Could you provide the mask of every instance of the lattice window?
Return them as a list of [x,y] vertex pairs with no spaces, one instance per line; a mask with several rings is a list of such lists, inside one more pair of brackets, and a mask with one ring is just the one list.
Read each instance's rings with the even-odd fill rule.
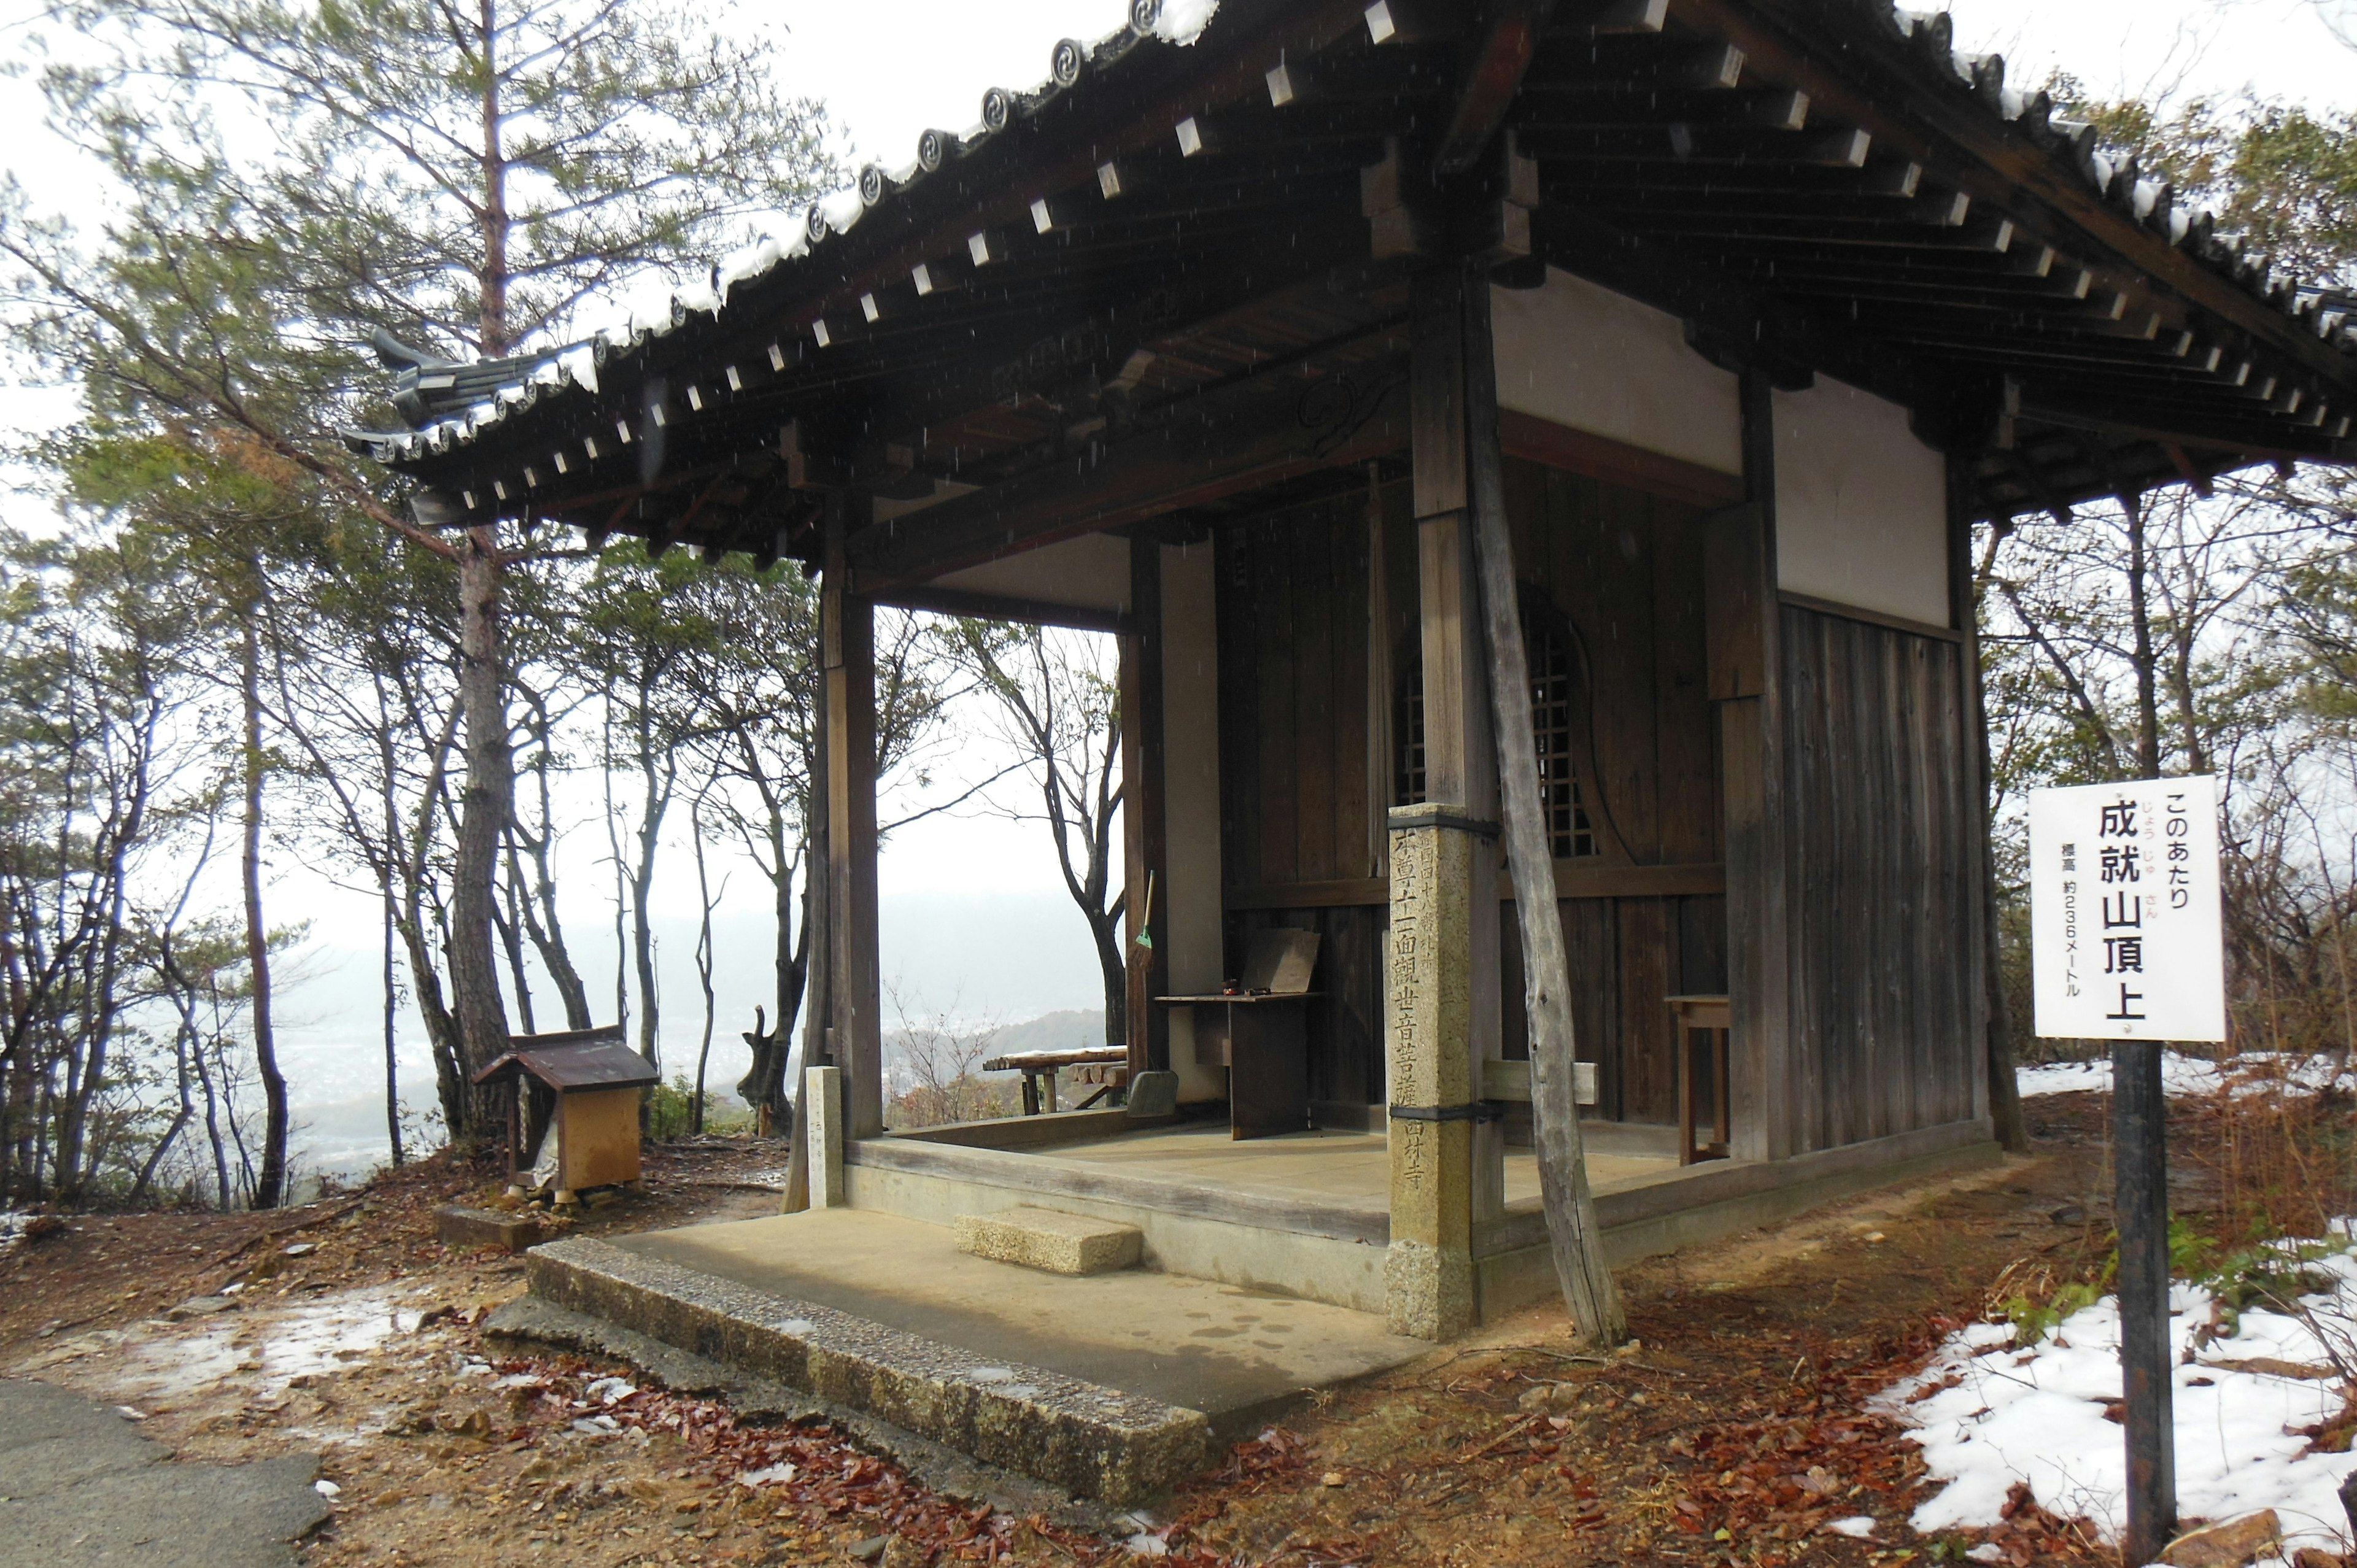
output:
[[[1574,657],[1567,636],[1544,614],[1534,614],[1526,607],[1523,619],[1531,680],[1534,735],[1539,767],[1541,800],[1554,857],[1560,859],[1589,857],[1599,852],[1574,762]],[[1416,804],[1425,800],[1426,783],[1421,659],[1410,658],[1400,673],[1395,723],[1394,799],[1398,805]]]
[[1399,680],[1395,727],[1394,803],[1400,805],[1420,804],[1425,800],[1426,785],[1422,668],[1420,659],[1411,659]]
[[1598,853],[1596,838],[1585,804],[1573,760],[1573,658],[1567,639],[1544,617],[1525,609],[1523,619],[1530,677],[1534,737],[1539,768],[1541,801],[1554,856],[1558,859],[1590,857]]

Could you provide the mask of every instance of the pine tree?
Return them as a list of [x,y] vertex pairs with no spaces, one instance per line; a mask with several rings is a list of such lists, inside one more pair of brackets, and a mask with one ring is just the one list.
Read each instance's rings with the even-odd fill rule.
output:
[[[26,341],[84,386],[96,439],[180,442],[193,456],[233,444],[301,506],[326,519],[367,519],[455,572],[463,776],[448,899],[449,1008],[468,1070],[503,1049],[508,1029],[493,933],[499,855],[513,812],[513,752],[503,658],[503,589],[513,566],[550,542],[526,527],[479,526],[447,536],[414,522],[393,481],[350,456],[339,439],[350,427],[384,423],[360,346],[376,328],[453,359],[554,348],[587,313],[647,274],[701,274],[702,258],[747,239],[762,216],[804,201],[834,174],[820,107],[778,91],[769,44],[693,36],[675,14],[640,0],[553,0],[547,4],[227,0],[82,0],[58,14],[81,35],[73,63],[48,73],[54,124],[95,156],[120,186],[121,205],[96,236],[31,218],[13,188],[0,199],[0,251],[16,263],[19,293],[41,303]],[[478,1108],[444,1076],[445,1113],[454,1137],[475,1132]]]

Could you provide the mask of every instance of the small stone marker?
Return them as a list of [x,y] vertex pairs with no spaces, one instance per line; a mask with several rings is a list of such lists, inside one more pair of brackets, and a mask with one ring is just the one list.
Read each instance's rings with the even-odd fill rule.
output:
[[804,1090],[811,1152],[809,1160],[810,1206],[816,1208],[845,1206],[848,1198],[845,1189],[841,1069],[831,1066],[813,1066],[805,1070]]
[[457,1247],[492,1247],[512,1253],[522,1252],[545,1238],[542,1228],[534,1215],[452,1204],[436,1210],[436,1237],[443,1243]]
[[1146,1070],[1133,1075],[1128,1088],[1126,1103],[1127,1114],[1133,1119],[1175,1115],[1178,1101],[1178,1079],[1176,1072],[1166,1070]]
[[1140,1261],[1143,1235],[1137,1228],[1115,1221],[1036,1208],[1020,1207],[993,1214],[959,1216],[955,1222],[956,1245],[962,1252],[1065,1275],[1089,1275],[1132,1267]]

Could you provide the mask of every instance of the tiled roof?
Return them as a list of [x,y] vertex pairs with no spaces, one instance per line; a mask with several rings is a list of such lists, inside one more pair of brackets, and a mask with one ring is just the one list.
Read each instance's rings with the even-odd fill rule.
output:
[[1217,8],[1217,0],[1131,0],[1124,26],[1089,45],[1067,38],[1052,46],[1048,76],[1027,89],[987,89],[975,121],[961,132],[929,129],[920,135],[913,158],[895,169],[875,163],[863,167],[855,185],[812,202],[785,242],[768,235],[711,264],[705,283],[682,290],[567,347],[481,363],[511,371],[480,396],[479,377],[459,399],[449,396],[447,371],[404,371],[395,390],[421,393],[420,413],[412,431],[357,434],[353,444],[382,463],[452,452],[518,412],[575,389],[597,394],[602,368],[629,361],[651,340],[668,335],[699,317],[719,319],[734,289],[787,268],[807,267],[823,287],[826,248],[845,239],[871,209],[898,199],[900,192],[979,148],[1097,71],[1140,48],[1185,48],[1201,36]]
[[[1699,336],[1753,321],[1742,354],[1770,355],[1763,332],[1781,322],[1787,361],[1860,381],[1904,402],[1929,381],[2003,381],[2033,441],[1991,452],[1982,465],[1985,510],[2025,510],[2285,455],[2357,457],[2357,313],[2349,295],[2287,279],[2038,93],[2009,88],[2002,59],[1957,51],[1950,19],[1867,0],[1558,0],[1508,120],[1542,180],[1532,235],[1547,258],[1686,317]],[[1308,223],[1362,222],[1358,171],[1393,134],[1426,135],[1457,89],[1456,45],[1434,35],[1463,18],[1453,0],[1133,1],[1125,25],[1093,43],[1058,42],[1041,83],[988,92],[966,130],[926,132],[909,164],[864,168],[856,186],[813,205],[791,234],[724,258],[702,283],[579,343],[511,362],[403,371],[413,430],[355,435],[353,446],[463,499],[467,516],[530,499],[554,516],[594,502],[602,526],[741,549],[779,529],[770,482],[674,506],[616,504],[684,465],[705,485],[732,451],[775,449],[780,427],[882,386],[925,409],[900,442],[957,423],[956,451],[1008,454],[1088,421],[1021,405],[1039,378],[1007,373],[1006,353],[1071,357],[1072,311],[1095,310],[1081,360],[1099,388],[1124,386],[1144,353],[1173,397],[1288,349],[1287,309],[1349,329],[1317,294],[1199,354],[1201,326],[1252,296],[1218,297],[1192,281],[1229,269],[1234,289],[1309,282],[1316,256],[1271,283]],[[1127,291],[1184,284],[1186,337],[1142,335]],[[618,464],[642,413],[671,424],[668,467]],[[972,243],[995,283],[963,295],[948,281]],[[989,376],[926,371],[996,352]],[[1042,302],[1068,263],[1076,283],[1055,309]],[[1017,242],[1004,265],[994,233]]]

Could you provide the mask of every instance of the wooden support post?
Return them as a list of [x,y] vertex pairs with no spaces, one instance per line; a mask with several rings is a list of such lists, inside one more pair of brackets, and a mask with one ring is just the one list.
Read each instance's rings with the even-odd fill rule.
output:
[[1164,691],[1161,543],[1142,531],[1129,541],[1131,589],[1128,630],[1119,639],[1125,908],[1125,916],[1127,1036],[1131,1073],[1168,1069],[1168,1014],[1153,1004],[1152,997],[1168,993],[1165,983],[1169,880],[1165,800]]
[[[806,828],[813,849],[804,871],[806,895],[802,911],[807,943],[802,1007],[801,1078],[789,1079],[797,1084],[785,1194],[780,1212],[798,1213],[811,1207],[809,1098],[804,1087],[810,1067],[831,1066],[833,950],[831,837],[826,788],[812,790],[812,820]],[[818,709],[813,759],[818,779],[831,777],[826,682],[822,679],[817,694]]]
[[1422,629],[1426,803],[1394,810],[1391,817],[1392,918],[1387,1049],[1390,1106],[1391,1241],[1386,1262],[1387,1312],[1394,1331],[1439,1339],[1465,1331],[1478,1319],[1471,1252],[1477,1227],[1500,1222],[1503,1144],[1497,1123],[1477,1123],[1479,1061],[1498,1055],[1500,964],[1495,834],[1496,780],[1469,510],[1464,273],[1453,267],[1422,275],[1414,283],[1411,414]]
[[849,501],[840,499],[828,509],[821,609],[825,693],[831,938],[833,1045],[848,1084],[846,1136],[856,1139],[879,1136],[883,1129],[877,864],[876,736],[873,604],[855,594],[844,552]]
[[[1776,546],[1773,390],[1763,371],[1747,371],[1740,379],[1740,400],[1747,504],[1717,519],[1709,544],[1713,656],[1710,685],[1718,708],[1722,744],[1729,992],[1732,1024],[1730,1093],[1735,1155],[1752,1160],[1781,1158],[1800,1151],[1794,1108],[1806,1090],[1794,1078],[1790,1002],[1781,687],[1781,615]],[[1739,618],[1740,625],[1716,624],[1721,616]]]
[[1974,500],[1969,460],[1953,454],[1948,459],[1947,488],[1952,625],[1962,633],[1963,709],[1969,730],[1964,753],[1972,775],[1966,793],[1971,813],[1967,824],[1978,886],[1979,918],[1968,937],[1970,969],[1969,996],[1975,1006],[1973,1036],[1986,1043],[1985,1069],[1975,1086],[1975,1112],[1990,1116],[1997,1141],[2011,1153],[2026,1152],[2028,1144],[2011,1043],[2011,1019],[2002,980],[1995,861],[1989,833],[1991,758],[1988,739],[1986,684],[1981,664],[1973,553]]
[[1534,1135],[1545,1217],[1559,1287],[1577,1329],[1591,1342],[1615,1346],[1627,1337],[1626,1317],[1603,1251],[1603,1241],[1585,1168],[1576,1091],[1576,1046],[1567,953],[1553,892],[1555,864],[1540,791],[1541,771],[1534,733],[1531,686],[1506,510],[1498,424],[1489,285],[1484,273],[1469,269],[1463,293],[1470,508],[1507,857],[1521,899],[1518,911],[1531,1040],[1530,1072]]
[[2165,1150],[2166,1112],[2159,1042],[2139,1040],[2113,1043],[2113,1109],[2115,1185],[2115,1218],[2121,1249],[2116,1283],[2121,1322],[2125,1438],[2128,1463],[2127,1524],[2122,1545],[2122,1568],[2137,1568],[2157,1559],[2174,1533],[2176,1517],[2171,1351],[2169,1312],[2169,1264]]

